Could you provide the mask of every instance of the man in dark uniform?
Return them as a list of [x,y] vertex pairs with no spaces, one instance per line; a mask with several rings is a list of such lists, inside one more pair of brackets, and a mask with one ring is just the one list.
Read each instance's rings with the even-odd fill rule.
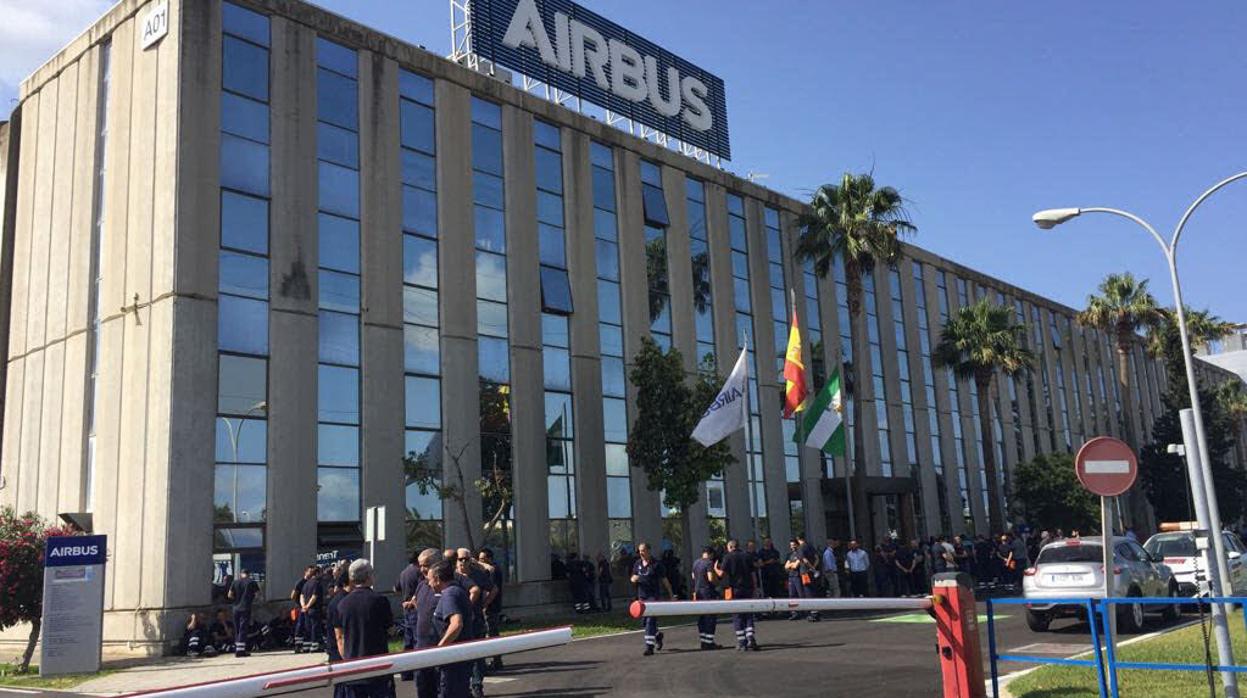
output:
[[589,599],[589,585],[584,568],[575,552],[566,553],[565,572],[575,613],[582,614],[589,612],[590,608]]
[[[398,593],[403,620],[403,649],[408,650],[416,648],[416,595],[419,586],[424,579],[425,571],[420,568],[419,559],[423,553],[413,553],[409,559],[409,563],[401,572],[394,589]],[[410,681],[414,679],[414,672],[408,671],[401,674],[401,681]]]
[[761,591],[762,587],[762,563],[754,540],[749,538],[746,542],[744,551],[751,567],[754,571],[754,598],[760,598],[762,595]]
[[[367,559],[357,559],[351,563],[348,574],[352,589],[336,606],[334,633],[339,652],[344,659],[353,659],[386,654],[388,650],[388,631],[393,622],[393,616],[388,598],[373,591],[373,567]],[[341,698],[395,698],[395,689],[392,675],[368,678],[341,684]]]
[[[433,615],[434,630],[438,637],[437,646],[444,646],[473,639],[472,628],[472,603],[462,586],[455,582],[455,572],[448,563],[441,563],[430,569],[427,579],[429,586],[439,597]],[[438,698],[468,698],[471,667],[471,661],[441,666]]]
[[[821,557],[815,547],[805,539],[804,534],[797,534],[798,550],[801,560],[801,574],[799,578],[801,585],[800,594],[802,598],[816,598],[820,595],[818,589],[821,582]],[[810,611],[807,617],[810,622],[819,622],[820,616],[819,611]]]
[[[668,596],[672,596],[672,591],[661,564],[652,557],[648,543],[643,542],[638,544],[639,559],[632,565],[630,580],[637,588],[637,598],[643,601],[656,601],[661,599],[664,587]],[[644,619],[644,637],[645,645],[644,656],[654,655],[655,649],[661,650],[663,645],[663,633],[659,632],[657,619],[647,615]]]
[[325,588],[322,583],[320,571],[316,566],[309,566],[305,573],[305,581],[300,594],[300,619],[303,623],[303,651],[310,652],[318,652],[321,640],[321,631],[323,627],[323,618],[321,613],[325,594]]
[[[415,616],[414,629],[415,647],[424,648],[436,646],[440,638],[435,629],[433,616],[440,597],[429,584],[427,580],[429,570],[442,562],[442,555],[437,549],[429,548],[422,552],[418,559],[418,564],[424,575],[417,587],[414,604]],[[415,677],[417,698],[438,698],[440,678],[439,668],[433,667],[417,671]]]
[[915,562],[914,551],[908,548],[902,546],[897,549],[894,561],[894,565],[897,571],[897,584],[896,595],[906,597],[912,593],[910,589],[912,580],[913,566]]
[[[718,599],[718,595],[715,584],[717,577],[715,570],[715,551],[711,546],[705,546],[702,551],[701,557],[692,564],[692,597],[694,601]],[[715,641],[715,634],[717,622],[717,618],[715,614],[699,615],[697,622],[701,650],[711,650],[719,648]]]
[[330,633],[325,642],[326,652],[330,661],[339,661],[343,659],[339,651],[333,629],[340,621],[337,607],[350,591],[349,575],[345,569],[335,576],[333,591],[326,605],[326,618],[330,629]]
[[760,575],[762,584],[763,596],[773,598],[781,596],[782,570],[782,565],[780,553],[774,546],[772,539],[768,537],[763,539],[762,549],[758,553],[758,561],[760,565]]
[[306,568],[294,586],[291,592],[290,598],[294,603],[295,614],[293,632],[293,644],[295,653],[299,653],[303,651],[304,636],[303,628],[305,621],[301,612],[301,603],[302,591],[308,577],[308,572]]
[[[489,571],[494,587],[494,593],[491,601],[485,606],[485,637],[490,638],[498,637],[500,633],[502,602],[503,580],[501,567],[494,562],[492,549],[483,546],[478,553],[477,558],[478,562]],[[501,669],[503,665],[502,656],[495,656],[487,668],[495,671]]]
[[[715,572],[726,579],[726,588],[730,591],[730,599],[753,599],[755,588],[755,569],[748,553],[740,550],[738,541],[732,538],[727,545],[727,552]],[[748,649],[759,650],[755,637],[753,613],[738,613],[733,615],[733,627],[736,638],[738,652]]]
[[[462,548],[457,551],[458,555],[457,564],[459,573],[471,581],[478,589],[476,595],[470,595],[472,609],[471,634],[473,638],[484,638],[486,633],[485,620],[485,609],[492,601],[497,592],[493,581],[492,570],[487,569],[473,558],[471,550]],[[483,682],[485,671],[485,662],[483,658],[472,662],[470,687],[473,698],[482,698],[484,694],[483,689]]]
[[234,648],[236,657],[244,657],[249,655],[248,646],[248,632],[250,624],[253,602],[259,591],[258,584],[250,578],[249,570],[244,569],[239,572],[239,577],[232,583],[227,597],[232,603],[233,621],[235,628],[236,635]]

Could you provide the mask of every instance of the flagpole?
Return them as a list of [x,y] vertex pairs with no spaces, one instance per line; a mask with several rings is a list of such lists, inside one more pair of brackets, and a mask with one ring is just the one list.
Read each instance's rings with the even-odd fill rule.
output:
[[744,451],[746,468],[746,483],[749,491],[752,513],[753,538],[757,540],[759,533],[759,526],[758,505],[756,493],[756,488],[752,479],[753,465],[751,450],[752,438],[752,420],[750,400],[749,366],[748,362],[749,336],[745,330],[743,350],[745,354],[746,377],[744,395],[746,435],[746,442]]

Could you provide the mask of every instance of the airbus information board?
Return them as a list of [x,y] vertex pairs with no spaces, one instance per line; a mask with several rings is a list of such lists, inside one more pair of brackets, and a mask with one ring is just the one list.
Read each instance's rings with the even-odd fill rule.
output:
[[471,0],[471,50],[483,59],[512,69],[720,157],[730,159],[725,91],[722,79],[589,10],[567,0]]
[[43,590],[41,650],[39,668],[41,676],[99,671],[101,657],[104,574],[107,553],[106,535],[50,537],[46,540]]

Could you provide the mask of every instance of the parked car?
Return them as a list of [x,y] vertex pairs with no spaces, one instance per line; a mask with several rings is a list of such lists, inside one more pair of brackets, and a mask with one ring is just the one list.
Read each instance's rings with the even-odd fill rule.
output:
[[[1023,572],[1023,596],[1034,603],[1027,603],[1026,620],[1032,631],[1045,632],[1053,619],[1060,617],[1086,617],[1086,608],[1080,604],[1044,603],[1045,599],[1072,598],[1104,598],[1103,540],[1099,537],[1084,537],[1060,540],[1043,546],[1034,565]],[[1171,569],[1136,543],[1125,537],[1114,537],[1114,597],[1179,597],[1179,587]],[[1180,604],[1169,605],[1122,604],[1117,606],[1119,630],[1128,633],[1139,632],[1144,625],[1144,613],[1161,613],[1166,620],[1176,620],[1181,612]]]
[[[1152,556],[1162,558],[1163,562],[1172,569],[1178,584],[1180,595],[1186,597],[1200,596],[1196,579],[1197,565],[1202,569],[1202,560],[1196,546],[1195,534],[1191,531],[1156,533],[1143,546]],[[1247,550],[1238,535],[1224,530],[1223,537],[1231,580],[1231,595],[1243,595],[1247,594]]]

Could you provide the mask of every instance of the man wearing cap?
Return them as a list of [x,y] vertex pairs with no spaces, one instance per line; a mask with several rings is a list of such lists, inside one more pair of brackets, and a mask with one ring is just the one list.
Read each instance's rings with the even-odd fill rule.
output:
[[[348,574],[352,590],[338,602],[334,622],[334,635],[341,656],[346,660],[386,654],[388,650],[388,630],[394,621],[388,599],[373,590],[373,567],[367,559],[357,559],[350,564]],[[367,678],[341,684],[343,698],[395,698],[395,689],[392,674],[379,677]]]

